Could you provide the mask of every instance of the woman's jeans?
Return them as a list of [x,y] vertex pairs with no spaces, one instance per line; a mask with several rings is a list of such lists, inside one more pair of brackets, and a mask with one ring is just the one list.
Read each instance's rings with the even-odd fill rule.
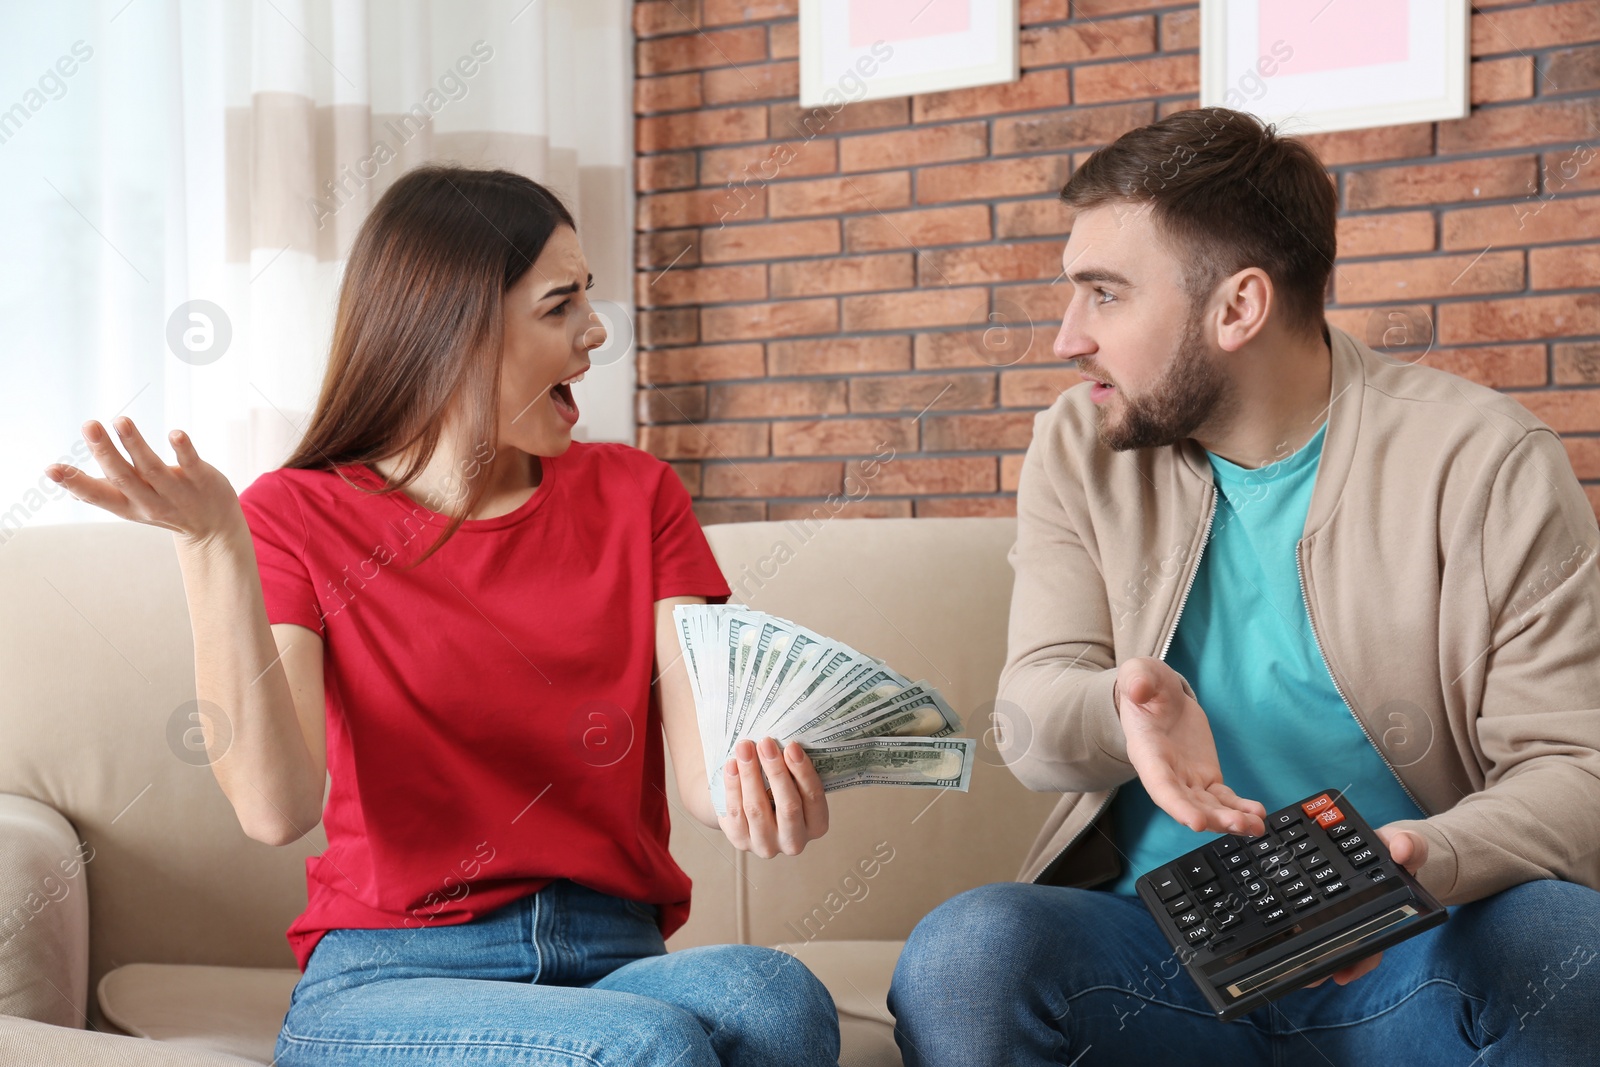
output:
[[798,959],[773,949],[738,945],[694,947],[668,954],[657,926],[655,908],[561,880],[467,923],[406,929],[335,929],[322,936],[295,988],[275,1050],[276,1066],[453,1064],[582,1067],[837,1067],[840,1044],[837,1010],[827,989]]
[[1377,968],[1344,986],[1331,981],[1298,990],[1229,1024],[1217,1021],[1139,898],[1100,891],[1013,882],[982,886],[948,900],[921,919],[898,962],[889,998],[906,1067],[1092,1065],[1364,1067],[1389,1063],[1403,1067],[1562,1067],[1600,1063],[1600,893],[1581,885],[1541,879],[1450,910],[1449,921],[1389,948]]

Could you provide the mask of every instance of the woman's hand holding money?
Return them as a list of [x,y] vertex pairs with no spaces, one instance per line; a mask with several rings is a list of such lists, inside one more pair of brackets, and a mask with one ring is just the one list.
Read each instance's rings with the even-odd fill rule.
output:
[[746,738],[739,741],[723,767],[725,796],[729,799],[728,814],[718,817],[722,829],[734,846],[768,859],[780,853],[798,856],[808,842],[827,833],[829,816],[828,803],[821,780],[809,757],[798,742],[791,741],[783,751],[771,737],[763,737],[759,745]]

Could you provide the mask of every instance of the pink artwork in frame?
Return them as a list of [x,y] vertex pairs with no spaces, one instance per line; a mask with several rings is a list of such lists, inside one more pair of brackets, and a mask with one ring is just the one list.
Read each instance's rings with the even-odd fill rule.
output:
[[1304,0],[1260,0],[1258,30],[1260,46],[1264,52],[1276,41],[1293,42],[1293,56],[1279,65],[1281,75],[1296,75],[1406,61],[1409,57],[1409,0],[1337,0],[1336,17],[1320,18],[1336,2],[1309,3]]
[[943,34],[968,32],[971,18],[970,0],[849,0],[849,40],[852,47],[866,47],[877,41],[893,42]]

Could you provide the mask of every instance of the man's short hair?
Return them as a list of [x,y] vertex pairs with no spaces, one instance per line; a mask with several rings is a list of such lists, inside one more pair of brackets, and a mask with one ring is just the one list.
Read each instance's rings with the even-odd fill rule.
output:
[[1337,197],[1328,173],[1313,151],[1300,139],[1284,137],[1249,114],[1221,107],[1186,110],[1128,132],[1091,155],[1062,188],[1061,200],[1078,210],[1108,204],[1153,205],[1152,217],[1186,260],[1185,287],[1193,301],[1204,299],[1222,278],[1254,265],[1271,278],[1286,327],[1297,333],[1320,334],[1324,323],[1323,304],[1336,250]]

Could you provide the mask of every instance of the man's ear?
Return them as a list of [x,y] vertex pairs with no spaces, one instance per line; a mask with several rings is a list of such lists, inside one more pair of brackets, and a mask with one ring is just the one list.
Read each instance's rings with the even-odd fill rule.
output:
[[1226,351],[1237,351],[1260,334],[1275,303],[1275,293],[1269,276],[1259,267],[1247,267],[1219,283],[1216,295],[1221,302],[1220,315],[1217,326],[1219,347]]

